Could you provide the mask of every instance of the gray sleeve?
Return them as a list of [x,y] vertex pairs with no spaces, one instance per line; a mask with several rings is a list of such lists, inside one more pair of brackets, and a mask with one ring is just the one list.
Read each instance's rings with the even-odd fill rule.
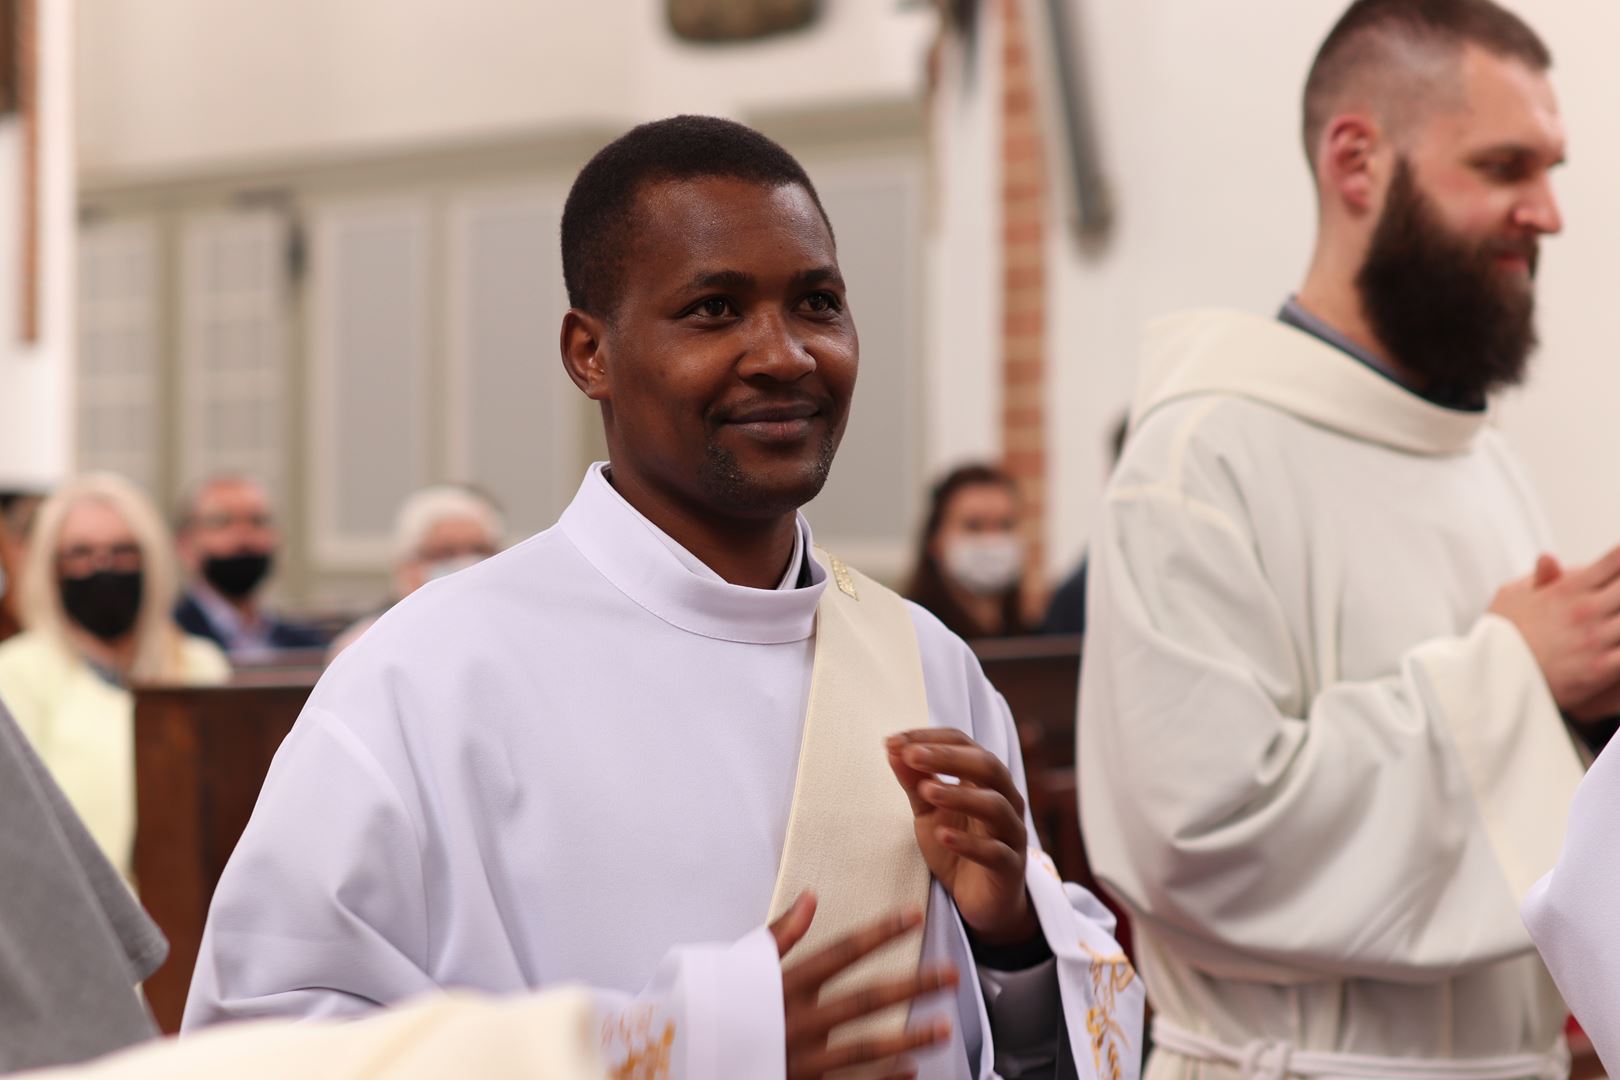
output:
[[11,717],[0,704],[0,819],[7,823],[0,836],[0,964],[0,1072],[79,1061],[127,1046],[154,1035],[154,1027],[134,988],[163,961],[168,945],[93,841]]
[[1066,1031],[1055,957],[1021,971],[1000,971],[980,966],[977,971],[994,1040],[996,1074],[1008,1080],[1026,1080],[1071,1076],[1072,1068],[1060,1070],[1060,1063],[1070,1058],[1065,1049]]

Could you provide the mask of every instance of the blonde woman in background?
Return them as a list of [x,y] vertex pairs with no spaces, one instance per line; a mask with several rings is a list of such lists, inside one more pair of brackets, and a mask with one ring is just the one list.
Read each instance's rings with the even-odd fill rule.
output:
[[139,683],[219,683],[229,676],[225,655],[210,642],[183,634],[170,617],[177,590],[177,568],[170,535],[149,500],[130,482],[109,474],[89,474],[68,482],[41,506],[19,582],[23,633],[0,645],[0,695],[98,844],[125,877],[130,878],[134,826],[133,685]]

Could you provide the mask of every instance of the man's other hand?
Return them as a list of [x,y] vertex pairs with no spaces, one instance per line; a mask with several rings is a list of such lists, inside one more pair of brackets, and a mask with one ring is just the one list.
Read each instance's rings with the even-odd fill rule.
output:
[[[921,969],[914,975],[866,986],[822,1003],[822,986],[858,961],[922,923],[922,912],[914,910],[887,915],[789,966],[784,963],[783,984],[786,1042],[786,1075],[789,1080],[814,1080],[828,1073],[858,1065],[884,1062],[887,1071],[875,1074],[879,1080],[899,1080],[916,1076],[914,1067],[902,1057],[910,1051],[943,1042],[950,1034],[950,1024],[941,1018],[930,1025],[893,1036],[855,1039],[829,1047],[829,1038],[839,1026],[958,984],[958,973],[952,964]],[[809,929],[817,906],[813,894],[803,893],[770,928],[784,960]]]
[[[1024,818],[1024,801],[1004,763],[959,730],[931,727],[893,735],[886,742],[890,766],[911,802],[918,843],[933,876],[943,884],[976,939],[988,945],[1017,945],[1031,940],[1040,930],[1025,885],[1028,839]],[[956,777],[957,783],[945,783],[944,776]]]
[[1529,646],[1560,709],[1576,720],[1592,721],[1620,713],[1620,546],[1589,565],[1565,571],[1551,555],[1541,555],[1531,575],[1501,587],[1488,610],[1513,622]]

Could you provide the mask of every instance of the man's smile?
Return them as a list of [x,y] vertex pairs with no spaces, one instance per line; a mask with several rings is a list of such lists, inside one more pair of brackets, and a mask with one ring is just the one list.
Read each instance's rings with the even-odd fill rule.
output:
[[762,403],[731,410],[722,419],[723,426],[730,427],[758,441],[769,443],[791,443],[808,437],[823,411],[817,403],[805,401],[778,403]]

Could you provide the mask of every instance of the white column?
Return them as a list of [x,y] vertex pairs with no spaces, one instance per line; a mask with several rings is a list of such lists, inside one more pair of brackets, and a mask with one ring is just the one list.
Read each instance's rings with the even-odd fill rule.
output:
[[72,5],[66,0],[37,0],[38,21],[40,192],[39,270],[41,274],[39,340],[29,345],[20,340],[21,288],[22,141],[20,120],[13,116],[0,121],[0,489],[48,488],[72,471],[74,334],[73,327],[75,196],[72,91]]
[[970,63],[955,50],[945,58],[933,106],[933,188],[927,270],[926,425],[924,462],[929,480],[967,459],[998,461],[1001,450],[1001,224],[999,190],[1001,174],[1000,76],[1001,20],[988,5],[979,14],[975,54]]

